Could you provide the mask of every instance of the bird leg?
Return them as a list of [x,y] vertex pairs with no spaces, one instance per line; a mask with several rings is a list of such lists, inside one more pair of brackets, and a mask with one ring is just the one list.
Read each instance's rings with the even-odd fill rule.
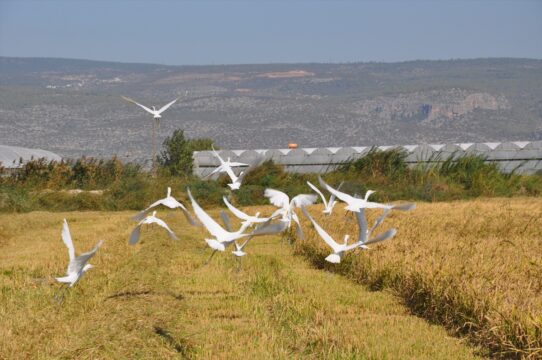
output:
[[212,254],[210,256],[204,264],[204,266],[208,264],[215,254],[216,254],[217,250],[213,250]]
[[63,303],[66,291],[68,289],[68,285],[64,283],[62,283],[60,288],[58,290],[57,289],[53,295],[53,300],[59,305],[61,305]]

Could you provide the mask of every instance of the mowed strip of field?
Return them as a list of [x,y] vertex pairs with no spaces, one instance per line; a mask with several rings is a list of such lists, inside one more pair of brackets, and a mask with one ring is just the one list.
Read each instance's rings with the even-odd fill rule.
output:
[[[475,349],[448,335],[443,329],[414,316],[387,291],[370,292],[338,275],[314,269],[301,257],[294,256],[291,247],[277,236],[257,238],[246,248],[249,254],[239,262],[229,252],[217,254],[208,265],[202,266],[210,253],[203,240],[204,230],[189,227],[179,213],[159,212],[181,239],[175,243],[159,228],[143,229],[141,243],[131,248],[126,242],[134,223],[129,220],[130,212],[34,213],[25,214],[4,214],[0,216],[0,358],[12,359],[29,358],[93,358],[141,358],[145,359],[172,358],[288,359],[292,358],[429,359],[475,359]],[[95,267],[73,288],[66,292],[62,305],[53,300],[60,286],[52,277],[63,275],[69,257],[60,236],[62,218],[68,218],[77,253],[89,250],[99,238],[106,241],[91,262]]]
[[[474,342],[482,345],[496,357],[542,359],[542,198],[497,198],[441,203],[420,203],[415,211],[407,213],[392,211],[380,231],[393,227],[398,229],[397,236],[392,240],[353,256],[347,256],[340,265],[331,265],[322,260],[330,251],[313,229],[308,229],[309,221],[303,220],[307,239],[296,243],[296,251],[306,256],[315,266],[342,274],[374,289],[391,289],[416,313],[437,323],[443,324],[456,333],[466,335]],[[322,227],[338,240],[346,233],[357,236],[356,222],[351,213],[346,214],[342,205],[338,205],[332,217],[326,217],[319,211],[311,211]],[[368,210],[369,226],[380,211]]]

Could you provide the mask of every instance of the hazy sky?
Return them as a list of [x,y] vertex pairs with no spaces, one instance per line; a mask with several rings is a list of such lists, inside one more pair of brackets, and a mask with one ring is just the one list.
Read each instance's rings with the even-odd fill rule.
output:
[[62,0],[54,1],[0,0],[0,56],[55,57],[170,64],[229,64],[236,63],[396,61],[419,59],[436,59],[494,57],[513,57],[542,58],[542,0],[484,1],[469,0],[397,1],[388,0],[374,1],[182,1]]

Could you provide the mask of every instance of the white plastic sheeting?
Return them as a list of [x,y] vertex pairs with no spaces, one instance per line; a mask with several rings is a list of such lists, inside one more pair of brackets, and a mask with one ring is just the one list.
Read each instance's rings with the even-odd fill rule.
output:
[[38,149],[34,149],[12,146],[0,145],[0,162],[3,167],[10,169],[21,167],[20,159],[22,159],[23,163],[27,162],[33,159],[45,158],[49,161],[59,161],[62,159],[59,155],[49,151]]
[[[419,163],[432,163],[444,160],[451,156],[458,157],[466,155],[480,155],[485,157],[488,162],[495,162],[505,172],[515,171],[519,173],[531,174],[542,171],[542,141],[515,141],[517,142],[485,143],[431,144],[379,146],[378,149],[383,150],[395,148],[401,149],[407,152],[406,162],[413,165]],[[223,150],[217,151],[224,157],[230,157],[234,161],[250,164],[259,158],[271,159],[277,163],[284,165],[286,171],[304,173],[324,173],[334,169],[342,163],[364,156],[372,147],[366,146],[360,147],[344,147],[281,149],[235,150]],[[218,159],[209,151],[194,152],[195,167],[193,172],[199,176],[206,176],[219,165]],[[243,168],[236,168],[235,171],[240,172]]]

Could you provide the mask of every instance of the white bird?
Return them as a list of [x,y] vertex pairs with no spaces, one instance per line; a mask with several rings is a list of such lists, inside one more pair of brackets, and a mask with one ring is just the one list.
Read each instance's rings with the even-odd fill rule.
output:
[[[336,196],[333,194],[331,194],[329,201],[326,201],[326,199],[321,191],[314,185],[308,181],[307,180],[307,184],[321,197],[324,207],[323,213],[329,215],[331,215],[334,206],[336,205],[337,201],[335,200]],[[342,183],[341,183],[338,188],[339,190],[342,185]]]
[[249,224],[247,223],[243,223],[238,231],[234,232],[228,231],[223,228],[204,211],[194,199],[189,189],[187,189],[187,192],[191,201],[196,216],[208,231],[211,235],[215,237],[214,239],[205,239],[206,242],[212,249],[220,251],[225,251],[225,248],[230,245],[236,240],[251,235],[243,232],[248,228]]
[[127,97],[122,96],[122,98],[128,101],[137,105],[142,108],[149,113],[152,114],[154,119],[160,119],[161,117],[161,113],[162,113],[166,110],[178,100],[178,98],[168,103],[158,110],[153,106],[152,105],[152,109],[149,108]]
[[145,209],[136,214],[132,219],[138,221],[142,220],[145,216],[145,215],[150,209],[160,205],[163,205],[171,209],[180,208],[186,218],[191,225],[195,226],[199,225],[192,217],[186,207],[181,203],[171,196],[171,189],[169,186],[167,189],[167,194],[165,198],[158,200],[150,205]]
[[385,204],[374,202],[368,201],[368,198],[376,191],[370,190],[367,191],[363,199],[351,196],[351,195],[341,192],[333,188],[321,180],[321,184],[325,185],[326,189],[333,194],[339,199],[348,205],[344,209],[355,212],[359,212],[363,208],[369,208],[394,209],[403,211],[407,211],[411,210],[415,208],[415,203],[409,203],[396,205],[392,204]]
[[291,201],[287,195],[281,191],[269,188],[264,191],[264,196],[268,198],[271,204],[280,208],[272,214],[271,218],[281,215],[282,219],[280,220],[287,224],[287,228],[289,229],[293,220],[297,225],[297,233],[298,237],[303,238],[303,235],[299,219],[294,210],[297,207],[305,206],[313,204],[316,200],[317,196],[313,194],[300,194],[294,197]]
[[153,211],[152,215],[150,215],[141,220],[131,233],[129,240],[129,245],[135,245],[139,241],[141,226],[145,224],[152,224],[154,223],[164,228],[167,232],[170,238],[174,240],[179,240],[175,234],[168,226],[164,221],[156,217],[156,211]]
[[226,172],[230,178],[232,182],[228,186],[233,190],[237,190],[241,187],[242,176],[245,172],[241,172],[239,176],[236,176],[232,169],[232,167],[244,166],[248,166],[248,164],[237,162],[231,162],[229,157],[227,161],[223,160],[213,147],[212,151],[214,155],[218,158],[220,162],[220,166],[213,170],[213,171],[209,176],[215,173],[220,172]]
[[344,243],[340,244],[335,241],[308,213],[304,207],[302,207],[302,211],[305,216],[310,220],[318,234],[332,249],[333,253],[327,256],[325,260],[331,263],[340,263],[343,256],[345,252],[356,249],[360,246],[360,243],[358,242],[348,245],[349,234],[344,236]]
[[270,219],[270,218],[259,218],[260,212],[256,212],[255,216],[251,216],[234,207],[227,199],[226,197],[222,197],[225,204],[232,213],[238,218],[242,220],[244,220],[243,223],[248,222],[250,226],[251,225],[255,223],[264,223]]
[[76,257],[73,243],[67,221],[64,218],[63,228],[61,234],[62,239],[68,249],[70,259],[65,277],[57,277],[56,280],[62,283],[67,284],[71,287],[90,269],[94,266],[87,263],[95,254],[104,241],[100,240],[94,248],[90,251],[82,254]]
[[383,221],[387,215],[390,209],[385,209],[383,214],[375,220],[374,224],[369,231],[367,225],[367,221],[365,215],[365,209],[361,208],[359,212],[356,212],[357,221],[359,230],[358,241],[357,243],[360,248],[365,249],[369,249],[367,245],[372,244],[390,239],[395,236],[397,231],[393,228],[375,237],[371,238],[370,237],[375,228],[379,226]]

